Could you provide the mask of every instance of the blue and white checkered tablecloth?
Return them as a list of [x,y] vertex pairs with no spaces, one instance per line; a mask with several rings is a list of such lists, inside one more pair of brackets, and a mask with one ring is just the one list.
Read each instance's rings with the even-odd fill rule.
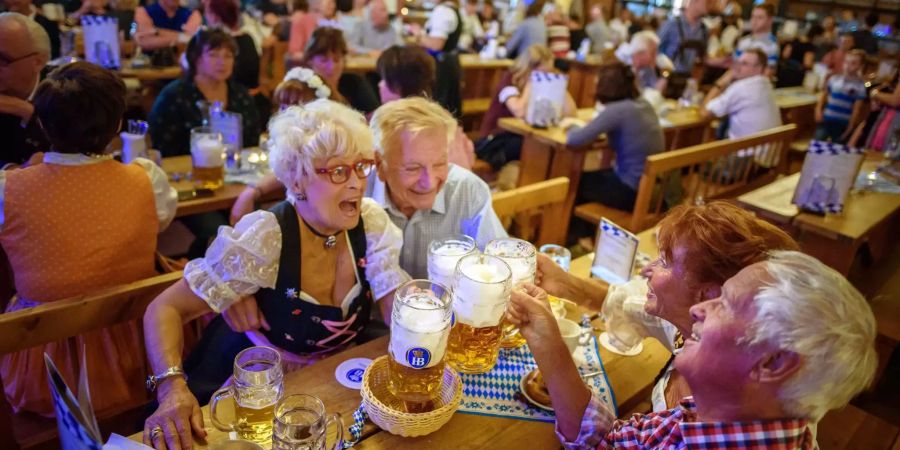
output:
[[[551,422],[555,421],[555,414],[529,404],[519,392],[521,379],[537,366],[532,354],[526,345],[516,349],[501,349],[497,364],[489,373],[475,375],[460,374],[463,384],[463,392],[458,412],[538,421]],[[603,370],[603,375],[589,378],[586,382],[592,391],[599,396],[611,410],[616,411],[615,399],[600,358],[596,336],[590,335],[586,343],[577,348],[574,357],[580,373],[585,374]]]

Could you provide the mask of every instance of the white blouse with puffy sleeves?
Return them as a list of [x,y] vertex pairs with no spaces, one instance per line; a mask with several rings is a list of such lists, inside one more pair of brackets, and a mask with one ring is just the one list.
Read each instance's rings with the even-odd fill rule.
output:
[[[202,299],[216,312],[220,312],[241,298],[254,294],[262,288],[274,288],[278,274],[282,240],[282,231],[274,214],[268,211],[256,211],[245,216],[233,227],[223,226],[204,257],[189,261],[184,270],[184,278],[193,292]],[[399,267],[399,258],[402,241],[400,230],[394,225],[380,206],[369,198],[363,198],[361,205],[361,215],[364,225],[367,244],[365,273],[375,299],[385,296],[411,277]],[[341,306],[345,311],[352,297],[348,296]],[[305,300],[318,304],[312,297],[302,293]],[[358,283],[350,292],[355,292],[360,288]]]

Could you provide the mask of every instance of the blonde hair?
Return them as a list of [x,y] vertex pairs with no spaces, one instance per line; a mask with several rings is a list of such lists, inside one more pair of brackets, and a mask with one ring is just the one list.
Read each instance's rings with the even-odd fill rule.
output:
[[287,187],[287,195],[291,200],[296,200],[292,187],[304,177],[314,174],[313,160],[319,158],[328,158],[348,156],[353,157],[373,158],[373,139],[362,114],[342,104],[326,99],[320,99],[301,106],[292,106],[275,115],[269,123],[269,164],[277,179]]
[[375,145],[375,150],[383,161],[388,150],[399,146],[401,132],[407,132],[414,135],[424,130],[440,132],[446,134],[448,153],[456,133],[457,123],[451,114],[435,102],[422,97],[411,97],[393,101],[379,107],[372,115],[370,124]]
[[770,278],[754,297],[753,303],[757,309],[756,317],[747,326],[747,332],[741,342],[751,344],[767,343],[783,350],[795,353],[802,359],[802,366],[781,388],[778,394],[781,405],[790,416],[817,421],[829,410],[842,407],[872,382],[877,364],[877,357],[875,349],[876,323],[871,309],[863,296],[839,273],[812,257],[796,251],[774,251],[763,264]]
[[537,69],[544,63],[548,62],[552,63],[555,57],[547,46],[539,44],[535,44],[531,46],[517,58],[512,68],[512,84],[521,90],[527,83],[532,71]]

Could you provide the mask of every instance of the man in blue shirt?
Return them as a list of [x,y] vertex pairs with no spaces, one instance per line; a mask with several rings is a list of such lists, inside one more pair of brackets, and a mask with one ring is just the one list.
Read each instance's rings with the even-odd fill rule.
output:
[[706,0],[688,0],[682,14],[669,20],[660,28],[659,35],[660,41],[659,50],[673,61],[677,72],[690,72],[697,61],[703,60],[708,43],[709,34],[701,19],[706,13]]

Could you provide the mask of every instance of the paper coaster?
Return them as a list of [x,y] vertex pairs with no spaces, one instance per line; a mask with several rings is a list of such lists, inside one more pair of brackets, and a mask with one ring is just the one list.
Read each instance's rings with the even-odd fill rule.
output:
[[638,343],[638,345],[631,349],[627,352],[623,352],[615,347],[610,343],[609,336],[607,332],[602,332],[599,337],[599,343],[606,349],[616,354],[627,356],[633,356],[637,355],[641,353],[643,349],[643,343]]
[[362,382],[365,369],[372,363],[372,360],[367,358],[354,358],[345,361],[338,365],[335,371],[335,377],[339,383],[348,388],[355,389],[360,389]]

